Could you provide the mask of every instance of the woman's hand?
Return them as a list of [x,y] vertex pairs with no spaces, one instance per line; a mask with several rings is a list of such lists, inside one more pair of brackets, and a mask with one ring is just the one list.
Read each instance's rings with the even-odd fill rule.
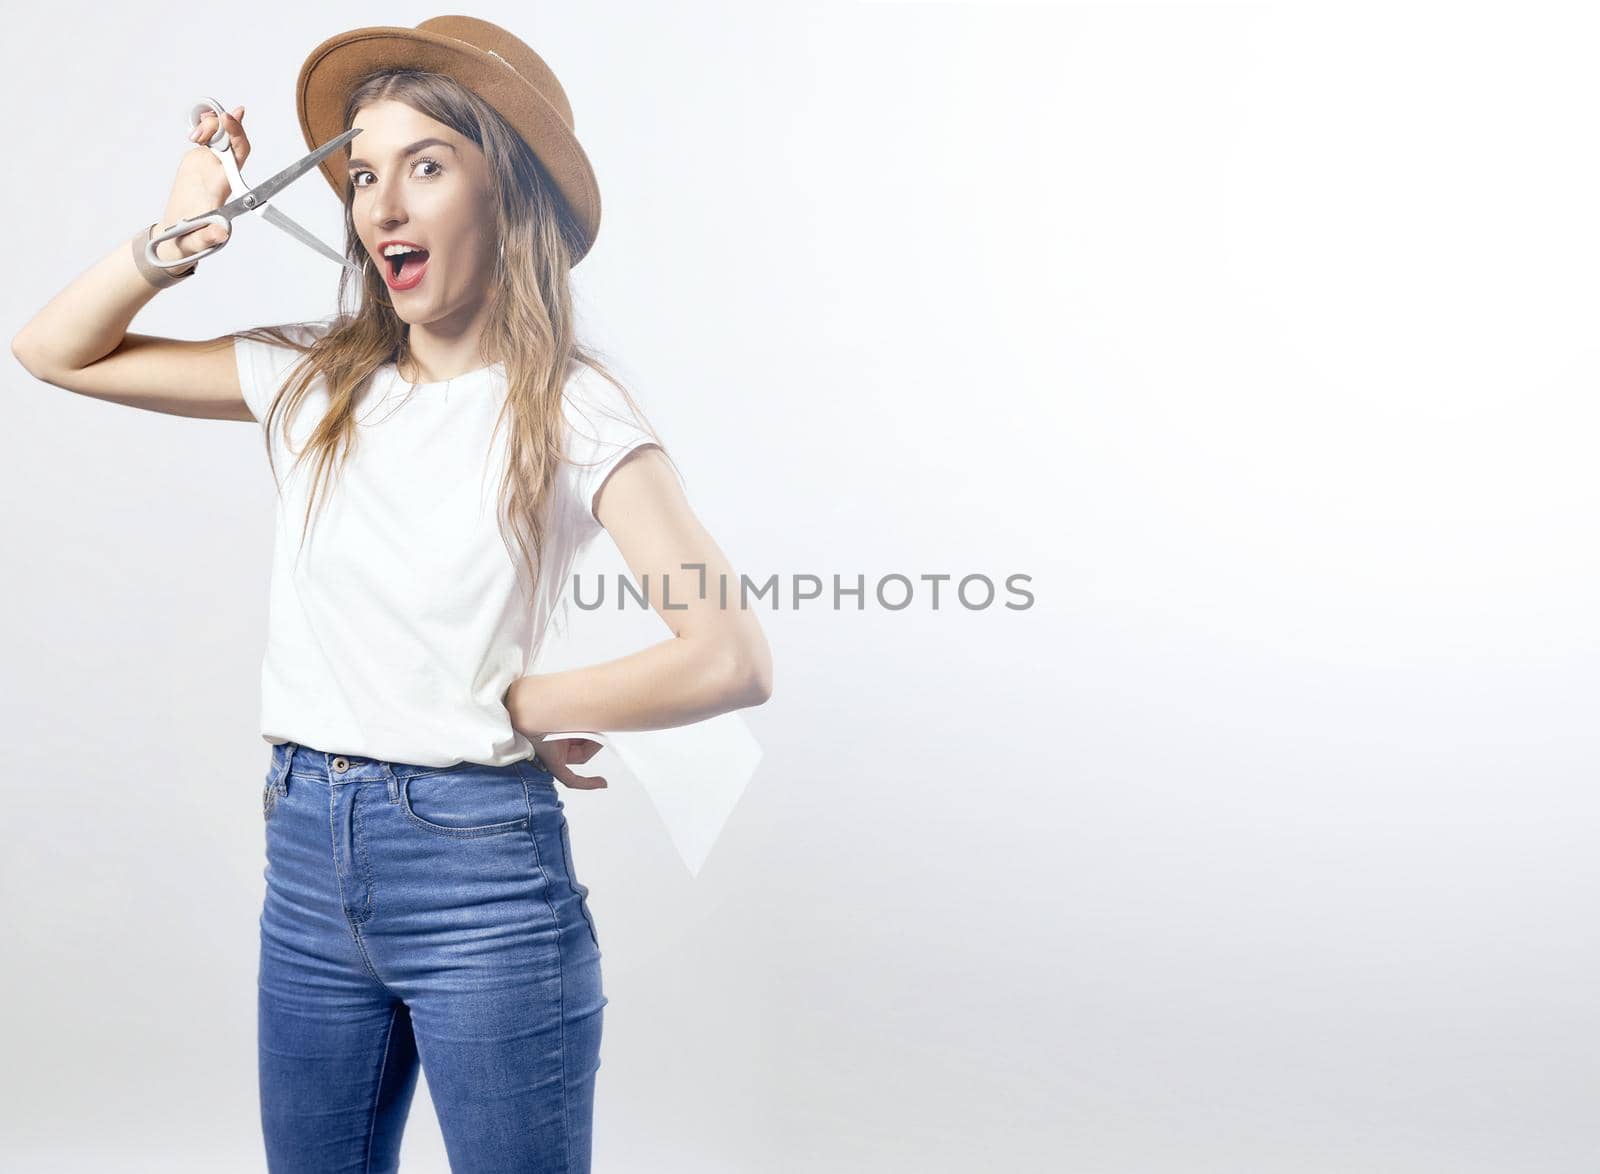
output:
[[573,765],[580,765],[588,761],[603,748],[602,744],[587,738],[564,738],[550,741],[540,741],[536,743],[538,758],[555,777],[571,789],[599,789],[607,787],[608,783],[603,776],[586,777],[574,774],[569,768]]
[[600,789],[609,786],[604,776],[585,777],[573,773],[571,766],[584,764],[603,748],[603,744],[590,738],[578,737],[563,737],[548,741],[544,739],[549,730],[540,730],[540,718],[528,711],[537,705],[537,696],[530,696],[529,690],[537,688],[537,676],[524,676],[513,679],[502,698],[512,728],[532,742],[539,761],[567,787],[577,789]]
[[[217,130],[217,115],[208,109],[189,137],[197,146],[184,154],[159,229],[213,210],[227,201],[231,194],[229,179],[217,154],[204,145]],[[229,235],[228,229],[215,225],[206,225],[182,236],[157,245],[157,254],[165,260],[178,260],[225,241]],[[228,134],[235,161],[242,167],[251,148],[242,126],[243,105],[223,116],[223,125]]]

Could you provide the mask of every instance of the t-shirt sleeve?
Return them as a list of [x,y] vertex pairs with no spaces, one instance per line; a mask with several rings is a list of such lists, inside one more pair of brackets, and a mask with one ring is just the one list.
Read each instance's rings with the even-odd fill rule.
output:
[[[302,352],[275,342],[234,336],[235,356],[242,397],[257,423],[263,421],[274,398],[295,365],[302,356]],[[324,335],[337,323],[338,314],[323,319],[283,325],[279,328],[291,338],[307,344]]]
[[609,475],[627,455],[643,445],[658,443],[613,383],[586,366],[569,380],[564,390],[563,404],[567,427],[567,460],[563,462],[560,475],[574,504],[588,522],[599,525],[594,502]]

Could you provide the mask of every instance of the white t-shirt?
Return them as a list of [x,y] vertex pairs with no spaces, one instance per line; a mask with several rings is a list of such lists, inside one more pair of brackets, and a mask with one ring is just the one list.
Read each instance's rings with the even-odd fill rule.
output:
[[[540,581],[530,603],[517,544],[502,537],[497,518],[509,420],[495,429],[507,389],[500,363],[437,384],[407,384],[388,363],[374,375],[356,407],[359,438],[342,471],[325,485],[303,549],[299,547],[315,461],[293,468],[295,453],[282,447],[280,412],[270,435],[280,483],[266,645],[262,671],[261,735],[270,743],[293,741],[321,751],[433,767],[472,763],[500,766],[532,756],[532,743],[513,729],[502,698],[513,680],[528,673],[550,622],[567,603],[569,572],[579,552],[603,530],[593,512],[594,497],[615,465],[640,444],[653,443],[615,387],[587,367],[580,367],[564,388],[567,455],[555,478],[541,554]],[[259,424],[301,353],[275,344],[236,338],[235,353],[243,397]],[[290,427],[294,449],[300,449],[327,408],[328,387],[319,376]],[[318,338],[337,323],[336,316],[284,328],[297,341]]]

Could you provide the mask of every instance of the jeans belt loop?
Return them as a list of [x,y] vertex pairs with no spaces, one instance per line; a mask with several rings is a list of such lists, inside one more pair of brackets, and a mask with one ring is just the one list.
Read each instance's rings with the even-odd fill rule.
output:
[[286,794],[286,780],[291,768],[296,745],[293,741],[282,743],[281,749],[282,757],[275,780],[276,788],[280,795]]

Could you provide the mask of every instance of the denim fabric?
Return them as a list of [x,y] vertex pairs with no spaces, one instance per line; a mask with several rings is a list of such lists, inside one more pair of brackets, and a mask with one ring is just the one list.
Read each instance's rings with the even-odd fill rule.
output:
[[604,1005],[598,940],[583,886],[574,875],[566,818],[553,776],[535,762],[430,768],[327,753],[291,742],[275,746],[263,791],[267,884],[260,926],[258,1026],[261,1115],[270,1174],[369,1174],[397,1170],[402,1133],[422,1066],[454,1174],[587,1174]]

